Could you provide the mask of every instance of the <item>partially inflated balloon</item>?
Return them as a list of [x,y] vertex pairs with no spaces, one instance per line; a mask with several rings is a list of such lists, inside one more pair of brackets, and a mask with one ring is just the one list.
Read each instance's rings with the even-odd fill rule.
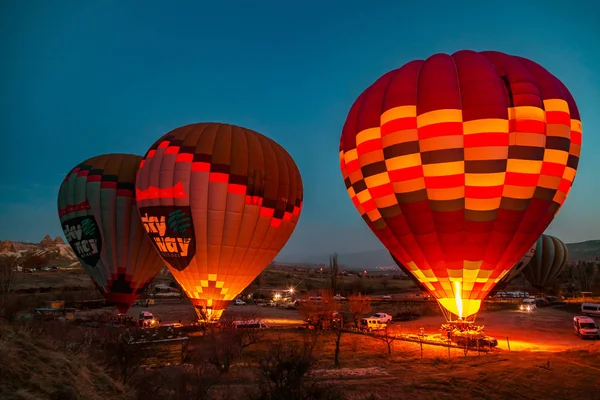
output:
[[557,278],[567,264],[569,252],[567,247],[562,241],[555,237],[543,234],[538,240],[536,250],[531,260],[523,270],[523,274],[533,287],[539,290],[543,290]]
[[164,265],[160,257],[146,236],[137,212],[135,196],[135,178],[142,157],[128,154],[107,154],[88,159],[71,170],[60,187],[58,198],[58,209],[63,232],[85,270],[108,301],[114,304],[122,314],[126,311]]
[[576,174],[581,144],[581,122],[576,104],[565,85],[541,66],[530,60],[497,52],[460,51],[452,55],[436,54],[425,60],[414,61],[384,75],[362,93],[351,108],[341,136],[340,153],[341,169],[349,195],[362,217],[388,250],[423,283],[449,314],[465,318],[476,315],[485,296],[542,234],[566,199]]
[[232,125],[213,123],[202,123],[177,128],[159,139],[148,151],[141,165],[136,185],[140,216],[148,234],[178,282],[191,300],[201,320],[218,320],[226,307],[275,257],[290,237],[300,216],[303,192],[300,174],[291,156],[279,145],[272,140],[256,132]]

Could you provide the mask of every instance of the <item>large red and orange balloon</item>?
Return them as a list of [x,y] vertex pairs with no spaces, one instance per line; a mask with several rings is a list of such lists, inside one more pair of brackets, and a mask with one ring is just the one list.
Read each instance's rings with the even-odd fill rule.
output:
[[136,184],[139,214],[149,236],[174,276],[194,305],[200,321],[217,321],[226,307],[274,258],[286,243],[295,228],[301,212],[303,192],[301,177],[297,167],[290,155],[276,142],[256,132],[236,126],[216,123],[200,123],[177,128],[158,139],[146,154],[140,168]]
[[342,132],[340,148],[341,169],[349,195],[361,215],[388,250],[421,281],[438,301],[449,317],[473,318],[479,310],[482,299],[542,234],[566,199],[576,174],[581,144],[581,121],[575,101],[563,83],[541,66],[530,60],[497,52],[460,51],[451,55],[437,54],[426,59],[413,61],[384,75],[362,93],[351,108]]
[[108,302],[112,303],[124,314],[135,300],[164,265],[160,257],[147,237],[138,215],[135,196],[135,179],[142,156],[126,154],[108,154],[91,158],[78,165],[69,172],[60,188],[58,196],[58,208],[60,220],[66,238],[86,271]]

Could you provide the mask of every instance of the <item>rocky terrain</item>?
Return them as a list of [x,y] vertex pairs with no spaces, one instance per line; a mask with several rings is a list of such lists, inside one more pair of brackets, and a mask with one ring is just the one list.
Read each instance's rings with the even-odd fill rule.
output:
[[80,265],[75,254],[69,244],[66,244],[60,236],[53,239],[47,234],[39,243],[15,242],[8,240],[0,241],[0,256],[24,257],[30,259],[36,259],[39,266],[76,267]]

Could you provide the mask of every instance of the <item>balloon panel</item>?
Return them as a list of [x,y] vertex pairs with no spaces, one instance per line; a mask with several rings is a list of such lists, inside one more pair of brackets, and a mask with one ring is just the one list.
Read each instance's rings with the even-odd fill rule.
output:
[[125,154],[109,154],[92,158],[83,162],[69,172],[61,186],[58,197],[58,208],[61,224],[66,238],[85,270],[108,301],[114,303],[121,312],[126,312],[130,306],[164,265],[146,236],[137,214],[134,192],[136,174],[142,157]]
[[495,287],[497,289],[500,287],[505,287],[514,279],[519,275],[528,264],[532,258],[535,252],[537,245],[537,240],[534,244],[509,271],[498,283]]
[[150,238],[198,311],[200,319],[218,319],[222,311],[273,259],[289,239],[297,223],[302,207],[302,183],[299,171],[289,154],[279,145],[267,137],[248,129],[225,124],[205,123],[185,126],[174,130],[162,137],[150,148],[141,164],[136,186],[140,216]]
[[527,266],[523,269],[523,273],[532,286],[539,290],[543,290],[555,280],[567,264],[569,254],[567,246],[560,240],[554,236],[546,235],[542,235],[537,242],[536,252]]
[[416,286],[418,288],[422,290],[423,291],[427,291],[427,288],[416,278],[414,274],[412,274],[410,270],[403,265],[391,252],[390,255],[394,261],[401,270],[401,271],[407,275]]
[[340,166],[349,195],[360,214],[381,241],[451,313],[467,316],[475,314],[485,296],[542,234],[566,199],[575,176],[581,145],[581,123],[576,104],[565,86],[545,69],[532,61],[496,52],[460,51],[452,55],[436,54],[423,61],[413,61],[383,76],[363,92],[351,108],[343,129],[340,146]]

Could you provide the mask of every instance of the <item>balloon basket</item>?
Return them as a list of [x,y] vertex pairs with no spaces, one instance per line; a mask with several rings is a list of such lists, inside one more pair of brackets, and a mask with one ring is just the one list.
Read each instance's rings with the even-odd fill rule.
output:
[[474,321],[460,320],[461,319],[453,321],[447,321],[446,323],[442,324],[440,329],[447,332],[459,333],[464,333],[475,334],[482,333],[484,329],[484,325],[477,325]]
[[209,325],[218,323],[222,315],[223,310],[214,310],[210,308],[205,308],[201,306],[195,306],[194,308],[198,319],[198,323],[203,324]]

